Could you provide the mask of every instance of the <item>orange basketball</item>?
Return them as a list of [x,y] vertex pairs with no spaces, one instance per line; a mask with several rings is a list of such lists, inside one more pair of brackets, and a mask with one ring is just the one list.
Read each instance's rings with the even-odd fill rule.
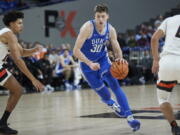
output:
[[112,62],[112,64],[110,70],[111,73],[114,78],[121,80],[125,78],[128,74],[129,71],[128,64],[124,63],[116,62]]

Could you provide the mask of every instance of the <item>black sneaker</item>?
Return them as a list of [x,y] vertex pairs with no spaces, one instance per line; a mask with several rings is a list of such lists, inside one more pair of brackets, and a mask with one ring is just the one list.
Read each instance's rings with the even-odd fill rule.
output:
[[0,123],[0,133],[7,134],[17,134],[18,132],[17,130],[11,129],[10,126],[9,128],[7,124],[2,125],[4,124],[1,125]]
[[173,126],[172,131],[173,135],[180,135],[180,127],[178,126],[174,127]]

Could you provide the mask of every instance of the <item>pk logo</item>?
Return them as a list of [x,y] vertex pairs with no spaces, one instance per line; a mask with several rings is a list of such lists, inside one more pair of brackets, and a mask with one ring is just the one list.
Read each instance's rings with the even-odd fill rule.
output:
[[70,11],[66,17],[65,15],[65,11],[60,11],[58,14],[58,11],[54,10],[45,10],[45,36],[48,37],[50,36],[50,29],[52,28],[56,28],[60,31],[60,35],[63,39],[65,37],[68,32],[69,32],[72,38],[76,37],[77,34],[76,34],[75,30],[72,25],[74,19],[77,13],[76,11]]

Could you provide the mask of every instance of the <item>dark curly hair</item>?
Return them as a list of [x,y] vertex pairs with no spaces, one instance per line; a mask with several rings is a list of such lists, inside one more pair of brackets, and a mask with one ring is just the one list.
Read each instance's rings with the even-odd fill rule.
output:
[[7,12],[3,17],[3,23],[7,26],[9,26],[11,22],[14,22],[18,19],[23,19],[24,17],[24,13],[17,11],[9,11],[11,12]]

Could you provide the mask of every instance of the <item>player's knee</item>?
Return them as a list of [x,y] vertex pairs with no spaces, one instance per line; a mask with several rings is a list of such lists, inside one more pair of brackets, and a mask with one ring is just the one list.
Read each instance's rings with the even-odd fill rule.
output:
[[17,91],[17,96],[21,97],[22,95],[22,91],[23,89],[22,88]]
[[[94,86],[94,90],[97,91],[95,92],[102,91],[105,86],[103,83],[102,85],[97,87],[98,86]],[[92,87],[93,87],[93,86],[92,85]]]
[[23,88],[22,87],[18,87],[12,91],[10,91],[10,94],[16,97],[21,97]]
[[168,103],[169,101],[169,99],[171,92],[164,91],[160,89],[157,89],[157,94],[159,105],[162,105],[164,103]]
[[111,95],[107,87],[103,84],[101,87],[95,89],[96,93],[100,96],[102,101],[104,102],[109,100],[111,97]]
[[164,103],[168,103],[169,101],[170,96],[172,91],[174,87],[177,83],[176,81],[159,81],[157,84],[157,92],[158,100],[160,105]]

